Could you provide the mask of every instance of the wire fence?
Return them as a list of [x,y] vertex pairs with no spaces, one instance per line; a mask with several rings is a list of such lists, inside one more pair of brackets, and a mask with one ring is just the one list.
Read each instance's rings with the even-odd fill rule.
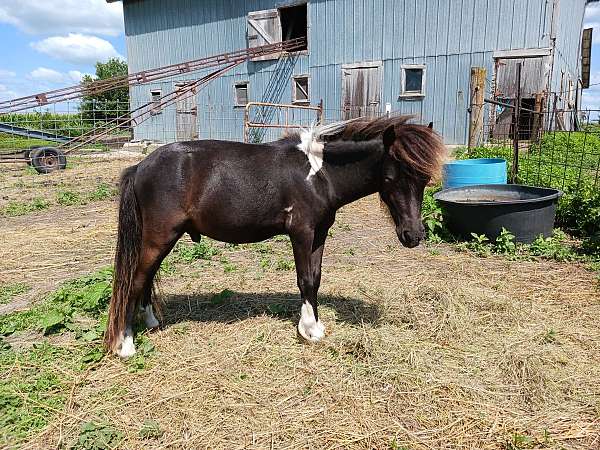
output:
[[28,112],[10,113],[0,115],[0,155],[13,154],[39,147],[47,146],[65,148],[83,140],[88,136],[92,137],[86,147],[91,150],[107,150],[121,147],[126,142],[130,141],[132,137],[131,128],[126,122],[130,112],[130,106],[128,102],[119,102],[115,101],[107,103],[93,103],[83,104],[79,102],[67,102],[33,109]]
[[500,157],[507,160],[510,174],[513,182],[541,186],[548,186],[570,191],[588,188],[596,188],[600,186],[600,124],[597,119],[600,111],[592,110],[581,111],[569,110],[547,112],[522,115],[517,122],[512,114],[512,119],[500,120],[491,124],[485,124],[483,131],[485,143],[468,151],[469,157]]
[[[86,105],[79,102],[66,102],[35,109],[27,113],[13,113],[0,116],[0,157],[46,146],[68,149],[75,146],[83,152],[119,149],[127,142],[143,141],[159,144],[196,139],[214,139],[255,142],[273,141],[290,131],[289,125],[308,127],[316,122],[326,123],[361,116],[379,116],[383,111],[372,108],[367,111],[362,107],[326,108],[321,110],[261,105],[246,112],[246,107],[217,104],[196,104],[196,97],[188,97],[162,108],[158,102],[154,109],[151,102],[139,105],[126,102],[95,103]],[[469,157],[492,156],[506,158],[515,182],[573,190],[585,187],[599,188],[600,182],[600,110],[558,110],[540,113],[520,112],[516,127],[514,115],[510,108],[498,109],[494,122],[484,123],[482,143],[468,152]],[[134,112],[143,108],[152,110],[141,120],[130,120]],[[248,122],[265,125],[248,129],[244,126]],[[518,172],[514,173],[515,157],[518,157]]]

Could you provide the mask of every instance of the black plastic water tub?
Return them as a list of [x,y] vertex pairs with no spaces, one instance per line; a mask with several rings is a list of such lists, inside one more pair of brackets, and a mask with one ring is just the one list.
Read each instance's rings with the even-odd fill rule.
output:
[[540,235],[547,237],[551,235],[553,230],[557,203],[562,192],[555,189],[517,185],[483,184],[447,189],[434,194],[434,198],[439,202],[448,228],[455,234],[467,239],[471,239],[471,233],[484,234],[491,240],[495,240],[499,235],[504,227],[514,235],[517,242],[530,243]]

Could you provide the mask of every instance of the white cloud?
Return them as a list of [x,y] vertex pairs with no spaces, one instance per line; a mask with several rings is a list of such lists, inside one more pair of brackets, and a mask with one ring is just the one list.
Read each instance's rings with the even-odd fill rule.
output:
[[66,36],[55,36],[30,44],[34,49],[57,59],[74,64],[87,64],[92,65],[99,61],[105,62],[109,59],[113,57],[124,59],[117,51],[109,41],[97,37],[75,33],[70,33]]
[[593,28],[593,33],[592,35],[593,43],[600,43],[600,4],[590,4],[586,7],[584,21],[584,28]]
[[[590,88],[583,90],[582,101],[582,109],[600,110],[600,71],[590,73]],[[595,113],[594,116],[598,115],[598,113]]]
[[59,34],[73,32],[117,36],[123,33],[123,17],[122,4],[118,2],[109,4],[104,0],[20,0],[16,1],[4,0],[0,3],[0,22],[13,25],[21,30],[31,34]]
[[76,83],[80,83],[82,79],[86,74],[83,73],[77,70],[72,70],[68,71],[68,73],[69,79]]
[[58,84],[62,83],[65,79],[65,77],[62,73],[55,70],[43,67],[40,67],[30,72],[29,78],[36,81],[48,82],[49,83]]
[[12,71],[3,69],[0,69],[0,79],[4,79],[13,78],[16,76],[16,73]]
[[51,69],[43,67],[39,67],[31,72],[27,75],[28,79],[33,81],[42,83],[44,85],[56,85],[75,84],[80,83],[82,79],[86,74],[76,70],[72,70],[64,73]]
[[9,100],[19,97],[18,93],[17,92],[12,90],[8,87],[2,84],[0,84],[0,101]]

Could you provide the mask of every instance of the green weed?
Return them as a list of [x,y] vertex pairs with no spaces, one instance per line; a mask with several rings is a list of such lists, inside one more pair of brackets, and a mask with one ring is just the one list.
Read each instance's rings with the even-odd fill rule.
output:
[[82,202],[81,196],[76,192],[68,190],[62,190],[57,193],[56,201],[60,205],[65,206],[69,206],[79,204],[83,203]]
[[[0,444],[5,443],[12,448],[14,443],[18,442],[46,426],[56,413],[61,410],[65,403],[68,392],[68,385],[62,371],[73,362],[72,352],[44,343],[35,345],[30,351],[16,352],[7,347],[0,350]],[[57,360],[61,362],[61,370],[55,369]]]
[[214,305],[219,305],[223,304],[227,301],[233,296],[234,296],[234,292],[228,289],[225,289],[220,292],[216,294],[213,295],[210,300],[210,303]]
[[51,205],[48,201],[42,198],[38,197],[28,202],[15,201],[11,201],[4,207],[2,211],[2,215],[10,217],[25,215],[30,213],[39,211],[47,209]]
[[88,201],[100,201],[108,199],[117,195],[118,192],[116,188],[111,186],[106,183],[100,183],[94,190],[87,195]]
[[154,344],[150,341],[146,335],[138,333],[135,340],[136,350],[136,354],[127,360],[127,370],[131,373],[137,373],[146,369],[150,357],[154,354],[155,350]]
[[82,424],[77,441],[72,444],[71,449],[74,450],[107,450],[116,448],[123,437],[123,434],[119,432],[110,424],[102,422],[92,422],[94,421]]
[[294,261],[287,259],[278,259],[275,266],[276,270],[283,271],[290,271],[295,269],[295,266]]
[[496,239],[494,247],[495,252],[506,255],[515,255],[516,249],[515,236],[503,227],[499,235]]
[[144,422],[139,432],[139,437],[142,439],[154,439],[159,438],[165,433],[161,429],[159,423],[154,420],[148,419],[144,421]]
[[97,273],[68,283],[52,294],[43,302],[26,311],[15,312],[4,316],[0,316],[0,337],[19,331],[31,329],[41,331],[45,334],[55,333],[66,328],[74,329],[75,325],[73,321],[77,315],[85,315],[95,318],[107,307],[111,293],[112,269],[105,269]]
[[173,251],[175,262],[183,262],[190,263],[196,260],[211,260],[213,256],[220,254],[220,250],[214,245],[212,241],[205,238],[203,238],[200,242],[189,245],[179,242]]
[[250,244],[251,248],[255,251],[261,254],[271,254],[273,253],[273,249],[271,245],[269,243],[265,242],[260,242],[256,243]]
[[10,302],[14,297],[27,292],[32,288],[24,283],[15,283],[13,284],[4,284],[0,285],[0,304],[6,304]]
[[230,262],[226,261],[224,262],[223,263],[223,269],[225,273],[230,273],[236,271],[238,269],[236,265]]

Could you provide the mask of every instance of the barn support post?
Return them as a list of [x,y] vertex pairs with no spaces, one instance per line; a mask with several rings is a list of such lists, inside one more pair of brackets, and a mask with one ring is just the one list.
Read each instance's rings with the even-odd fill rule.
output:
[[468,148],[471,149],[483,141],[483,124],[486,71],[485,67],[471,67],[470,90],[470,99],[469,114],[470,116],[469,125]]
[[516,184],[519,170],[519,129],[520,117],[521,95],[521,74],[522,64],[518,63],[516,67],[516,91],[515,106],[513,110],[513,158],[511,170],[511,182]]
[[543,111],[545,99],[545,95],[542,93],[535,93],[535,101],[533,119],[531,133],[531,139],[536,142],[540,139],[541,135],[544,125],[544,118]]

